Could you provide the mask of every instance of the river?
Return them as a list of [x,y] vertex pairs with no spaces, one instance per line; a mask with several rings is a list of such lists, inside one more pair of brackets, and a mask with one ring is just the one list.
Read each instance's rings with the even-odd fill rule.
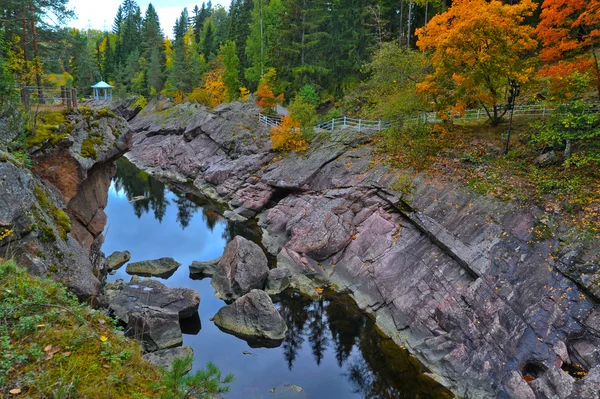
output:
[[[172,190],[165,184],[151,177],[123,158],[117,162],[117,173],[111,184],[106,212],[108,219],[103,250],[107,255],[114,251],[130,250],[133,261],[172,257],[183,265],[166,280],[156,278],[168,286],[194,288],[200,295],[199,320],[193,320],[184,326],[184,345],[192,347],[195,354],[194,369],[202,367],[210,360],[225,373],[234,373],[235,379],[226,398],[447,398],[453,395],[426,375],[427,370],[409,353],[378,333],[372,320],[358,308],[348,295],[325,292],[320,300],[313,301],[291,290],[286,291],[276,305],[289,329],[283,344],[277,348],[252,348],[244,341],[219,330],[210,319],[226,303],[215,298],[209,279],[190,280],[188,268],[190,262],[211,260],[221,255],[227,242],[239,234],[260,243],[256,228],[229,222],[222,217],[218,206],[191,194]],[[107,280],[129,279],[124,266]],[[290,384],[302,388],[301,393],[290,388]]]

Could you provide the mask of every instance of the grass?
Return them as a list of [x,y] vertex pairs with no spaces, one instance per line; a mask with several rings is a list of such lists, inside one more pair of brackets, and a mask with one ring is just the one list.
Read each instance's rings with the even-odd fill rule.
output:
[[144,360],[141,346],[117,331],[115,322],[100,311],[95,311],[80,302],[60,283],[30,275],[13,261],[0,259],[0,397],[83,398],[111,399],[116,398],[146,398],[179,399],[195,397],[207,399],[229,391],[228,385],[233,381],[233,375],[222,376],[221,371],[211,363],[191,375],[186,375],[193,361],[191,356],[175,360],[171,370],[159,369]]
[[414,175],[422,172],[436,179],[460,182],[476,193],[505,201],[515,201],[539,205],[548,212],[559,214],[565,219],[581,229],[596,234],[600,233],[600,168],[593,165],[582,167],[569,167],[559,164],[543,167],[536,166],[533,161],[541,152],[530,142],[534,130],[529,124],[529,120],[516,118],[514,122],[510,150],[507,156],[503,155],[507,124],[493,127],[486,124],[444,125],[432,125],[427,132],[423,128],[386,131],[375,140],[379,150],[378,160],[406,172],[411,171]]
[[156,397],[148,381],[160,381],[161,374],[157,369],[143,360],[139,345],[117,333],[112,322],[106,316],[79,303],[60,283],[32,276],[11,261],[0,260],[0,388],[0,396],[6,395],[13,389],[19,390],[22,397],[85,397],[104,398],[127,397]]

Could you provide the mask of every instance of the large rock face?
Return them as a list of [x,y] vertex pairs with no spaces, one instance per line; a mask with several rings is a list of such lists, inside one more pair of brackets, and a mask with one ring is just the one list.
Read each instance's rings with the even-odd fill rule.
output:
[[262,289],[269,273],[268,262],[266,256],[261,248],[256,244],[240,236],[236,236],[226,247],[211,281],[211,285],[215,288],[215,296],[227,301],[232,301],[254,289]]
[[250,347],[274,347],[279,346],[285,337],[287,326],[272,302],[268,294],[260,290],[252,290],[251,292],[240,297],[232,304],[224,307],[219,310],[213,319],[216,325],[224,331],[230,333],[248,341]]
[[0,240],[0,250],[7,256],[14,256],[19,263],[27,266],[31,273],[51,277],[64,283],[81,299],[95,301],[101,294],[101,282],[107,271],[100,248],[103,241],[102,231],[107,220],[103,210],[107,203],[108,189],[114,168],[111,162],[127,150],[130,131],[125,121],[109,112],[86,109],[72,111],[66,114],[68,136],[54,146],[48,143],[28,149],[34,166],[29,170],[20,165],[8,154],[0,156],[0,178],[3,182],[0,186],[0,236],[9,231],[9,235]]
[[33,165],[31,170],[21,166],[8,154],[0,153],[0,238],[0,251],[7,256],[13,256],[33,274],[45,276],[61,281],[82,300],[96,301],[101,295],[101,282],[107,270],[100,248],[103,241],[102,231],[107,220],[103,210],[107,203],[108,189],[114,170],[113,161],[127,150],[130,130],[124,120],[107,111],[98,111],[83,109],[72,111],[66,114],[68,136],[54,145],[47,143],[29,149]]
[[[418,176],[401,193],[390,189],[394,184],[407,178],[374,161],[368,138],[350,130],[318,136],[305,154],[275,155],[270,152],[267,129],[254,122],[255,108],[235,103],[209,114],[204,108],[191,117],[192,106],[178,106],[171,110],[153,110],[135,117],[134,147],[129,157],[143,169],[182,181],[192,179],[197,189],[228,204],[234,212],[249,217],[249,210],[259,215],[264,245],[277,259],[277,267],[289,270],[292,286],[314,296],[316,287],[334,285],[350,291],[360,307],[373,314],[379,327],[399,344],[405,346],[430,369],[435,378],[463,398],[596,397],[600,391],[598,379],[600,332],[600,262],[599,239],[575,231],[541,208],[497,201],[481,196],[455,184]],[[579,363],[589,373],[582,379],[574,379],[563,370]],[[541,238],[533,232],[541,227],[555,233]],[[189,112],[183,123],[177,124],[175,114]],[[158,124],[162,119],[170,129],[162,131]],[[256,140],[243,141],[249,130]]]

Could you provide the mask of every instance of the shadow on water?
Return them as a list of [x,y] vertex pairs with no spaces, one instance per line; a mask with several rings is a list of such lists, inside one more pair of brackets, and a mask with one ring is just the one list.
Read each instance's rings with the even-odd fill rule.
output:
[[[228,398],[451,398],[452,394],[425,374],[427,370],[405,350],[399,347],[390,339],[380,334],[371,319],[359,309],[349,295],[325,291],[317,302],[291,290],[284,292],[275,304],[289,328],[282,345],[276,348],[252,348],[244,341],[220,331],[210,319],[225,303],[215,298],[209,280],[195,281],[189,278],[187,267],[193,260],[209,260],[221,254],[227,242],[239,234],[260,244],[260,235],[256,226],[229,222],[221,216],[222,210],[219,205],[190,193],[171,190],[164,184],[141,171],[124,158],[117,162],[117,172],[110,192],[107,212],[110,229],[103,248],[105,252],[128,249],[132,251],[132,262],[162,256],[171,256],[183,264],[173,276],[161,281],[168,286],[195,288],[202,298],[198,316],[183,322],[184,344],[193,347],[196,359],[193,367],[203,367],[208,360],[214,362],[225,372],[234,372],[236,379]],[[123,267],[109,280],[130,278]],[[301,387],[303,391],[297,392],[294,388]]]

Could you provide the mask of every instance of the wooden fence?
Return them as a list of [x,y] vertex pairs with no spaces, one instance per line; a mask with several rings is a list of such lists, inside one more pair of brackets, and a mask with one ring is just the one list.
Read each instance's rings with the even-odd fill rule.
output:
[[70,87],[51,87],[29,86],[23,86],[19,89],[22,102],[25,107],[29,108],[35,105],[46,106],[55,106],[69,108],[78,108],[77,90]]

